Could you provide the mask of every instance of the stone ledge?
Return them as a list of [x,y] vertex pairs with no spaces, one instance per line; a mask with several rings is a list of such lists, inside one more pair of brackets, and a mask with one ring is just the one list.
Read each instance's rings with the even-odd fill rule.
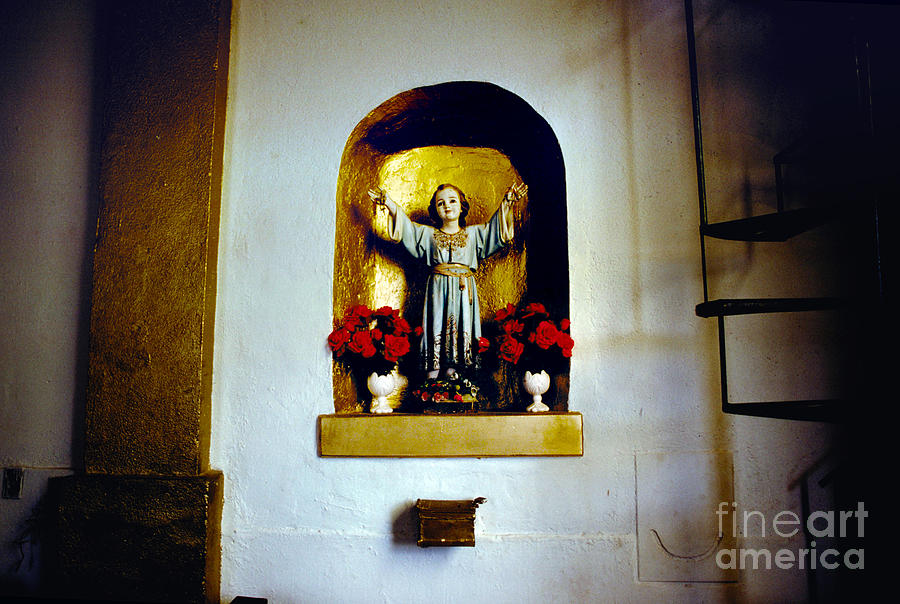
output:
[[382,415],[360,414],[339,414],[321,415],[318,419],[319,454],[323,457],[497,457],[530,456],[583,456],[583,419],[579,412],[561,413],[483,413],[459,415],[427,415],[394,413]]

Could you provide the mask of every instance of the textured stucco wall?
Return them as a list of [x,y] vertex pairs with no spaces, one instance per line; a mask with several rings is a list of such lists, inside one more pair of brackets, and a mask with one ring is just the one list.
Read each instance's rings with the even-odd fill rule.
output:
[[[96,27],[93,1],[59,3],[54,1],[4,2],[0,31],[0,467],[25,467],[22,499],[0,499],[0,593],[36,590],[41,575],[33,520],[50,477],[70,472],[81,464],[83,410],[85,394],[91,255],[96,222],[96,145],[92,144],[95,80]],[[14,541],[22,539],[22,551]]]
[[[694,305],[701,300],[695,175],[683,14],[680,2],[606,2],[300,3],[243,0],[235,3],[219,266],[212,464],[226,473],[221,594],[265,596],[276,602],[467,601],[480,602],[725,600],[732,597],[803,599],[806,587],[802,571],[745,573],[736,585],[638,582],[637,578],[635,454],[644,451],[725,451],[733,453],[735,498],[749,509],[799,511],[799,493],[791,481],[825,451],[829,430],[821,425],[723,416],[719,410],[715,325],[694,317]],[[585,414],[585,456],[577,459],[321,459],[316,456],[315,417],[332,409],[329,354],[324,341],[330,328],[336,188],[341,152],[352,129],[371,109],[405,89],[454,80],[488,80],[522,97],[551,125],[561,145],[567,174],[572,333],[575,340],[569,407]],[[416,498],[469,498],[487,497],[478,511],[475,549],[423,550],[416,548],[409,507]]]
[[0,444],[0,461],[3,465],[68,466],[79,456],[72,438],[75,403],[83,400],[85,365],[79,366],[77,355],[86,349],[87,311],[90,283],[90,259],[96,216],[96,156],[91,145],[94,77],[95,23],[91,2],[67,4],[39,2],[14,4],[3,21],[0,70],[0,204],[0,326],[0,422],[4,432]]

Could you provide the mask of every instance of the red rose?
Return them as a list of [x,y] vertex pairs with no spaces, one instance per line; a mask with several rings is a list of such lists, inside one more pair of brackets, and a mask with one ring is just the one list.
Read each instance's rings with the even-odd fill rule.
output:
[[490,344],[489,340],[483,337],[479,337],[478,342],[478,352],[481,353],[485,352],[489,348]]
[[574,341],[570,335],[566,333],[560,331],[558,332],[557,343],[562,350],[562,355],[567,358],[572,357],[572,349],[574,346]]
[[458,393],[454,395],[453,400],[457,402],[462,402],[463,400],[463,399],[462,395],[458,394]]
[[560,329],[563,330],[568,330],[570,326],[570,320],[566,318],[565,318],[560,321]]
[[328,336],[328,343],[333,352],[335,352],[339,357],[343,352],[343,348],[350,340],[351,336],[349,331],[343,327],[335,330]]
[[376,328],[375,328],[371,330],[371,336],[373,340],[379,340],[383,337],[383,333],[380,329]]
[[414,330],[414,334],[417,336],[421,336],[422,335],[424,331],[422,326],[417,326]]
[[396,362],[401,357],[408,353],[410,349],[410,344],[408,338],[395,336],[388,334],[384,336],[385,344],[385,350],[384,355],[386,360]]
[[343,326],[351,332],[363,326],[365,322],[365,320],[359,316],[348,312],[344,319]]
[[365,358],[371,358],[376,352],[372,342],[371,334],[367,331],[359,331],[354,333],[347,347],[353,352],[361,355]]
[[535,344],[542,349],[546,350],[551,346],[557,342],[559,332],[553,322],[549,321],[542,321],[536,328],[534,333],[529,336],[529,341],[532,341],[532,336]]
[[383,306],[373,312],[376,317],[389,317],[393,315],[394,309],[389,306]]
[[400,336],[404,336],[412,332],[412,330],[405,318],[396,318],[394,322],[394,334]]
[[523,332],[525,325],[521,321],[517,320],[511,320],[503,323],[503,330],[507,335],[511,335],[515,333],[519,333]]
[[527,318],[536,315],[549,316],[543,304],[537,303],[529,303],[524,307],[523,311],[522,318]]
[[367,319],[372,315],[372,310],[364,305],[357,305],[347,309],[345,313],[345,318],[357,317]]
[[496,316],[496,321],[503,321],[512,316],[515,310],[514,306],[512,304],[508,303],[506,307],[497,311]]
[[517,363],[524,349],[524,345],[513,337],[505,336],[500,343],[498,354],[502,359],[514,364]]

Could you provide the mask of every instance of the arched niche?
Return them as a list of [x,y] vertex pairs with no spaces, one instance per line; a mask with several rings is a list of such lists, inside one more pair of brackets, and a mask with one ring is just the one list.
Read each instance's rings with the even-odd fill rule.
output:
[[[524,300],[543,302],[556,318],[569,317],[569,300],[565,174],[560,146],[550,126],[529,104],[515,94],[489,83],[463,81],[418,88],[398,94],[371,111],[355,128],[346,143],[341,162],[337,191],[333,312],[337,318],[351,305],[364,304],[374,307],[389,305],[400,308],[414,326],[421,319],[423,268],[411,263],[402,250],[385,240],[386,218],[374,208],[366,192],[373,186],[383,186],[413,219],[427,223],[427,203],[436,185],[446,181],[459,185],[472,202],[469,224],[485,221],[495,211],[507,186],[518,179],[529,186],[528,201],[517,217],[515,241],[510,248],[485,262],[477,273],[483,323],[488,324],[499,307]],[[354,379],[337,363],[332,370],[336,413],[361,411],[366,392],[357,394]],[[568,375],[564,371],[545,398],[556,412],[568,410]],[[505,373],[500,377],[494,410],[512,410],[519,394]]]

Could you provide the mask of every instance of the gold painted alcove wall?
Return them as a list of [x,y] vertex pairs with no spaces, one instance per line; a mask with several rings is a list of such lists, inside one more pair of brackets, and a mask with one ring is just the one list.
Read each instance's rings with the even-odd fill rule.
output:
[[[347,307],[357,304],[399,307],[414,326],[420,323],[425,273],[394,244],[386,240],[386,216],[374,208],[367,194],[369,187],[382,186],[414,220],[428,224],[427,204],[436,186],[446,181],[460,186],[472,203],[468,224],[484,222],[494,213],[507,186],[521,180],[529,186],[528,202],[517,210],[515,241],[506,250],[484,262],[475,275],[481,299],[482,322],[486,324],[506,302],[540,301],[558,318],[567,317],[569,300],[566,203],[564,167],[558,142],[548,123],[519,97],[495,85],[481,82],[451,82],[401,92],[369,113],[352,131],[343,152],[337,189],[333,314],[338,319]],[[356,382],[340,364],[332,365],[335,413],[362,412],[365,393],[356,391]],[[498,389],[490,395],[493,411],[518,410],[517,384],[501,365],[494,370]],[[554,411],[568,411],[568,370],[558,376],[545,398]],[[401,366],[401,375],[414,375],[415,365]],[[392,404],[405,394],[401,387]]]

